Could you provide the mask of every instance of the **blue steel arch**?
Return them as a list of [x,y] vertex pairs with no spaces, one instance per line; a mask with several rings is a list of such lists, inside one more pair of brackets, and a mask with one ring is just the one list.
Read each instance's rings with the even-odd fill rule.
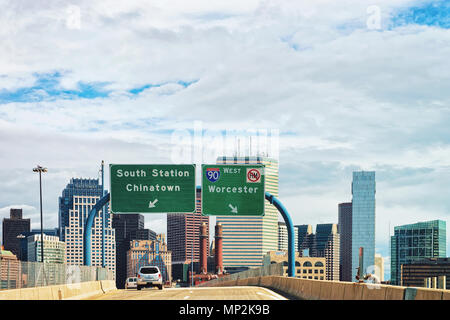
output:
[[286,224],[287,229],[288,233],[288,277],[295,277],[295,246],[294,248],[295,243],[294,228],[292,221],[289,214],[287,210],[280,201],[280,200],[275,197],[268,192],[265,192],[265,199],[267,200],[276,207],[282,216]]
[[109,202],[110,198],[110,193],[108,193],[100,199],[93,207],[89,213],[88,217],[85,224],[84,235],[84,249],[83,247],[84,253],[84,265],[91,266],[91,243],[92,231],[92,227],[96,214]]
[[[295,241],[294,234],[294,229],[292,221],[288,212],[279,200],[268,192],[265,192],[265,199],[275,206],[281,214],[286,224],[287,229],[288,233],[288,277],[295,277],[295,250],[294,245]],[[108,193],[97,202],[91,210],[89,214],[85,225],[84,236],[84,265],[91,266],[91,247],[92,227],[94,220],[95,216],[100,209],[104,206],[110,201],[110,193]],[[201,190],[201,186],[196,186],[197,191]]]

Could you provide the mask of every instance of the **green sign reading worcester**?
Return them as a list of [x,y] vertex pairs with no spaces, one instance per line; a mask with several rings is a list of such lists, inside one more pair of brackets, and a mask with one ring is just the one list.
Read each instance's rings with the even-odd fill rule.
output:
[[110,177],[111,211],[114,213],[160,213],[195,212],[195,196],[196,192],[195,173],[195,165],[145,165],[123,164],[110,164]]
[[264,165],[202,165],[202,215],[209,215],[240,216],[264,216],[264,211],[265,192],[264,169]]

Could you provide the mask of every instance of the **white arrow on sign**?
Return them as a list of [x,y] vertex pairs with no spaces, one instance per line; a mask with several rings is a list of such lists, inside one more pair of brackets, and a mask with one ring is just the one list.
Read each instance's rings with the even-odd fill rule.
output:
[[156,203],[158,202],[158,199],[156,199],[152,202],[153,201],[149,201],[149,208],[154,208]]
[[235,207],[230,204],[229,205],[230,209],[231,207],[231,212],[237,214],[238,212],[237,206]]

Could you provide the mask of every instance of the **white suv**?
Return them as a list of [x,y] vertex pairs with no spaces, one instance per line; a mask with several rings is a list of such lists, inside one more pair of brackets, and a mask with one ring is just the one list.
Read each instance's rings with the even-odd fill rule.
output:
[[157,266],[143,266],[145,267],[140,267],[139,271],[137,275],[137,290],[141,290],[142,287],[151,287],[156,286],[161,290],[163,289],[163,285],[161,272]]

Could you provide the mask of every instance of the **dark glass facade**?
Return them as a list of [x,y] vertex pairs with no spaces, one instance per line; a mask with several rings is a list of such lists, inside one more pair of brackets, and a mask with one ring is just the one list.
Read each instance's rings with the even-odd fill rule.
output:
[[424,279],[432,277],[446,276],[446,290],[450,289],[450,258],[432,258],[412,262],[409,264],[403,264],[401,268],[401,278],[402,282],[400,283],[404,286],[424,287]]
[[444,258],[446,254],[446,222],[441,220],[436,220],[432,221],[424,222],[394,227],[394,234],[391,238],[391,283],[395,285],[401,285],[401,266],[429,258]]
[[26,258],[21,256],[20,238],[17,237],[22,234],[30,231],[30,219],[22,219],[22,209],[10,209],[10,218],[4,218],[2,222],[2,243],[5,250],[10,251],[20,260],[21,260]]
[[338,232],[340,236],[340,281],[352,281],[352,274],[351,270],[352,266],[352,203],[350,202],[348,203],[340,203],[338,206]]
[[312,232],[312,226],[310,225],[298,225],[294,226],[298,231],[298,251],[300,256],[304,256],[305,250],[308,252],[308,257],[310,254],[310,248],[311,248],[313,244],[314,236]]

